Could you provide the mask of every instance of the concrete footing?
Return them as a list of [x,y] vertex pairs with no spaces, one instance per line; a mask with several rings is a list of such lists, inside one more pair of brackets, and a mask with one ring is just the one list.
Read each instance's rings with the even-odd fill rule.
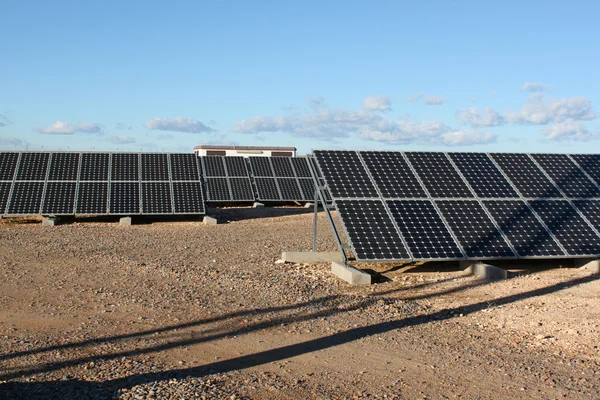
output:
[[259,202],[255,202],[252,207],[255,208],[264,208],[265,206],[264,204]]
[[283,252],[281,258],[284,262],[295,263],[309,263],[332,262],[342,262],[343,260],[342,256],[340,252]]
[[334,275],[343,280],[351,284],[356,285],[371,285],[371,275],[357,269],[349,265],[347,266],[340,262],[332,262],[331,267],[331,271]]
[[47,226],[51,227],[56,225],[57,223],[57,218],[49,217],[43,217],[42,222],[42,226]]
[[574,262],[575,267],[576,267],[589,270],[594,273],[600,273],[600,259],[575,259]]
[[217,225],[217,219],[209,216],[204,216],[203,220],[203,224],[208,225]]
[[132,218],[130,217],[121,217],[119,221],[120,226],[131,226],[132,224]]
[[480,262],[468,261],[460,261],[459,263],[461,270],[462,268],[467,275],[473,275],[480,278],[488,280],[500,280],[508,278],[508,271],[502,268]]

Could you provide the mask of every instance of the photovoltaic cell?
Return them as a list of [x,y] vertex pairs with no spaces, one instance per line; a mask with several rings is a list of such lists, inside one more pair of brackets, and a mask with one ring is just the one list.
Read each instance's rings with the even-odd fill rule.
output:
[[532,154],[532,156],[562,191],[567,197],[576,198],[583,198],[600,197],[600,191],[593,181],[592,182],[566,154]]
[[558,190],[530,158],[528,154],[506,153],[495,153],[490,155],[496,162],[521,194],[526,198],[561,198],[563,197]]
[[233,177],[228,179],[230,180],[231,192],[233,201],[254,201],[255,198],[251,183],[249,178]]
[[373,260],[396,260],[411,259],[390,217],[381,201],[374,199],[364,200],[336,200],[336,204],[340,217],[349,236],[356,259],[364,261]]
[[303,195],[302,200],[307,201],[314,201],[315,197],[315,187],[314,182],[312,178],[301,178],[298,180],[300,185],[301,189]]
[[302,200],[302,195],[296,179],[294,178],[276,178],[277,180],[281,195],[282,200]]
[[139,186],[139,182],[112,182],[110,186],[110,214],[120,214],[125,215],[140,214],[140,209],[139,198],[140,200]]
[[416,177],[400,152],[370,151],[364,151],[360,153],[381,193],[384,198],[420,198],[427,197],[427,195]]
[[206,178],[207,201],[231,201],[231,198],[227,178],[223,177],[212,177],[210,178]]
[[420,152],[407,152],[405,154],[432,197],[437,198],[467,198],[474,197],[468,188],[454,168],[444,153]]
[[108,181],[109,161],[109,153],[82,153],[81,158],[81,164],[79,180],[82,181]]
[[275,178],[261,178],[259,177],[255,179],[256,188],[258,193],[258,200],[275,201],[279,201],[281,200],[276,184]]
[[202,193],[202,184],[199,182],[173,182],[173,188],[174,212],[178,214],[200,214],[204,213],[204,201]]
[[171,193],[170,182],[144,182],[141,184],[142,194],[142,214],[172,214]]
[[573,154],[571,156],[587,174],[591,176],[598,185],[600,185],[600,154]]
[[482,198],[518,198],[519,196],[506,179],[490,159],[487,154],[481,153],[448,153],[452,160],[478,196]]
[[74,215],[76,186],[76,182],[48,182],[46,185],[44,199],[41,213],[44,215]]
[[249,157],[252,172],[255,177],[273,177],[274,175],[271,165],[268,157]]
[[142,177],[142,181],[169,181],[169,174],[168,165],[167,154],[161,154],[141,153]]
[[14,174],[16,167],[18,159],[19,153],[14,152],[0,152],[0,181],[4,180],[8,181],[9,180],[13,181]]
[[198,170],[197,161],[198,157],[194,154],[170,154],[171,172],[173,182],[174,181],[198,181],[200,178]]
[[12,186],[12,182],[0,182],[0,215],[4,214],[10,193],[11,188]]
[[583,214],[596,230],[600,231],[600,200],[574,200],[573,203],[579,210]]
[[46,174],[49,157],[49,153],[21,153],[21,158],[16,179],[22,181],[42,181],[46,179]]
[[529,207],[522,200],[503,200],[499,201],[489,200],[484,200],[483,203],[485,207],[509,240],[517,252],[521,257],[538,256],[564,256],[564,253],[546,229],[539,221]]
[[294,177],[294,171],[292,167],[291,162],[289,157],[272,157],[271,160],[274,172],[276,177]]
[[227,176],[232,177],[248,177],[249,175],[244,157],[230,156],[224,158],[225,164],[227,172]]
[[292,165],[295,171],[297,177],[305,177],[309,178],[312,177],[308,164],[308,161],[306,157],[293,157],[291,158],[290,158]]
[[320,169],[328,183],[331,194],[334,198],[377,198],[379,197],[374,185],[369,177],[367,172],[358,156],[357,152],[351,151],[315,151],[315,156],[318,162]]
[[79,159],[79,153],[52,153],[48,175],[48,180],[53,181],[76,181],[78,177]]
[[44,182],[15,182],[12,193],[7,212],[7,214],[16,215],[26,215],[39,214],[44,186]]
[[410,250],[414,259],[457,259],[464,258],[461,251],[431,201],[427,200],[392,200],[387,202],[389,208],[393,217],[397,224]]
[[75,209],[75,214],[88,215],[98,215],[107,214],[108,194],[108,183],[104,182],[80,182],[78,188],[77,203]]
[[223,160],[224,157],[220,156],[206,156],[202,158],[204,169],[204,175],[207,177],[227,177],[226,173]]
[[111,178],[112,181],[139,181],[139,154],[135,153],[112,153]]
[[478,201],[472,200],[442,200],[436,202],[442,214],[469,258],[503,258],[516,256],[486,213]]
[[529,202],[535,211],[570,255],[596,255],[600,254],[600,239],[570,203],[564,200],[535,200]]

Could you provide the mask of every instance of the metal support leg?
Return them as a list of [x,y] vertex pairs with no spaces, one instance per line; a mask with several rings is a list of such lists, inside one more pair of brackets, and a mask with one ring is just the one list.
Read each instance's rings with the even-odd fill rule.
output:
[[319,201],[318,188],[315,189],[314,210],[313,232],[313,252],[317,252],[317,239],[318,217],[318,207]]

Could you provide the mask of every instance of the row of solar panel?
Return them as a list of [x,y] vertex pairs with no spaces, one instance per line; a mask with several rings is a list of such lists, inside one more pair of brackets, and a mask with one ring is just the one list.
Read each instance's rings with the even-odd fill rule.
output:
[[600,155],[532,154],[511,154],[410,152],[342,151],[314,151],[319,165],[328,182],[333,198],[376,198],[380,195],[385,198],[524,198],[528,199],[545,198],[600,198]]

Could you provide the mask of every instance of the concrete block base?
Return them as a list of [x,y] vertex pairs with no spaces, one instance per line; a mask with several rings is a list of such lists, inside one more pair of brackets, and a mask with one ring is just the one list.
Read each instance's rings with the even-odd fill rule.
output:
[[461,270],[462,268],[467,275],[473,275],[480,278],[488,280],[500,280],[508,278],[508,271],[504,269],[491,265],[480,262],[466,261],[460,261],[459,265],[460,265]]
[[255,208],[264,208],[265,206],[264,204],[259,202],[255,202],[252,207]]
[[52,227],[56,225],[57,223],[57,218],[45,217],[43,217],[42,222],[42,226],[47,226]]
[[340,262],[344,261],[340,252],[283,252],[281,258],[284,262],[295,263],[308,263],[333,262],[335,261]]
[[371,285],[371,275],[370,275],[351,266],[347,266],[342,263],[338,262],[332,262],[331,272],[336,276],[341,279],[351,284],[356,285]]
[[203,221],[204,224],[207,225],[217,225],[217,219],[212,217],[206,216],[204,216]]
[[589,270],[594,273],[600,273],[600,260],[596,259],[597,260],[587,259],[575,259],[574,262],[575,267],[576,267]]
[[132,224],[132,218],[130,217],[122,217],[119,222],[120,226],[131,226]]

